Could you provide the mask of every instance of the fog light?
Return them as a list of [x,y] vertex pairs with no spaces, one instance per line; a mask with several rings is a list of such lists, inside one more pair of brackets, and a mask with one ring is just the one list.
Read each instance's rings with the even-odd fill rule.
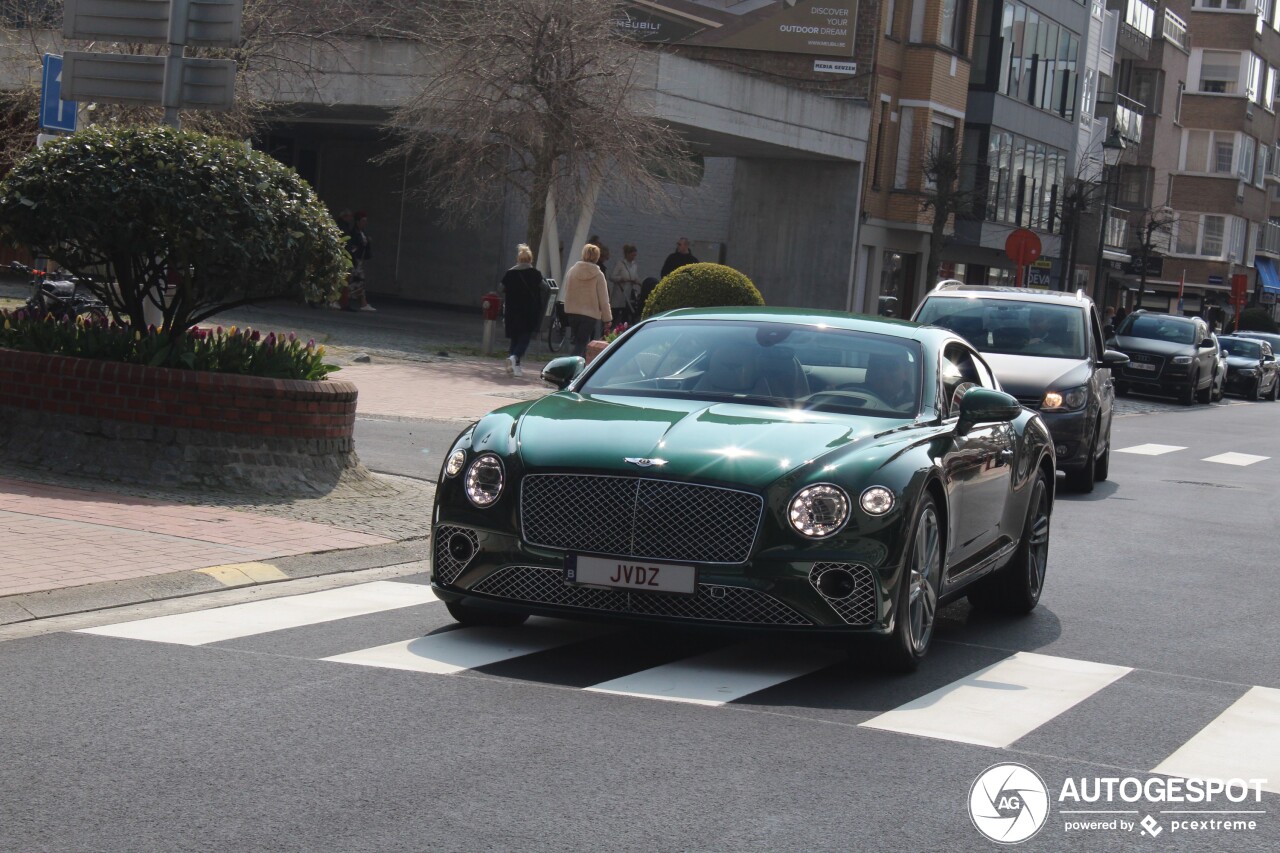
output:
[[1063,457],[1067,455],[1068,449],[1067,445],[1063,444],[1059,444],[1055,446],[1055,452],[1058,457]]
[[894,493],[884,486],[872,486],[863,491],[860,497],[860,505],[864,512],[873,516],[880,516],[886,514],[893,508],[895,501]]

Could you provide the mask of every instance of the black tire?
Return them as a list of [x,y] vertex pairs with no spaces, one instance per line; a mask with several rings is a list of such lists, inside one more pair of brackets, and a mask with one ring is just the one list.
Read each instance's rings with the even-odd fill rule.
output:
[[1048,488],[1044,473],[1041,469],[1032,485],[1024,527],[1015,555],[1008,564],[976,585],[968,594],[969,601],[975,608],[1015,615],[1026,615],[1037,606],[1043,587],[1047,566],[1051,513]]
[[889,672],[906,673],[915,671],[927,653],[936,620],[939,583],[943,569],[944,537],[934,498],[926,492],[920,500],[912,525],[912,534],[904,553],[902,576],[897,586],[893,633],[882,640],[878,662],[881,668]]
[[1111,442],[1110,429],[1109,427],[1105,442],[1105,448],[1101,456],[1098,457],[1094,467],[1094,479],[1097,481],[1106,481],[1109,476],[1109,461],[1111,450]]
[[515,627],[523,623],[528,619],[528,614],[523,613],[472,607],[466,605],[461,602],[446,602],[446,606],[450,614],[456,621],[465,626]]
[[1258,379],[1255,384],[1251,393],[1248,398],[1252,401],[1258,401],[1262,400],[1262,383],[1261,379]]
[[567,335],[567,331],[561,320],[558,312],[554,312],[550,321],[547,340],[549,349],[553,352],[558,352],[565,342]]
[[1085,463],[1078,468],[1065,469],[1067,487],[1073,491],[1085,494],[1090,493],[1094,490],[1095,478],[1095,469],[1097,454],[1098,428],[1096,424],[1090,440]]
[[1276,402],[1279,397],[1280,399],[1280,375],[1274,378],[1272,385],[1271,393],[1268,399],[1271,402]]
[[1210,383],[1203,389],[1196,392],[1196,398],[1199,403],[1206,404],[1210,404],[1212,400],[1213,386],[1213,379],[1211,378]]
[[1198,376],[1193,376],[1187,388],[1179,393],[1178,398],[1178,402],[1185,406],[1189,406],[1193,405],[1196,399],[1197,393]]

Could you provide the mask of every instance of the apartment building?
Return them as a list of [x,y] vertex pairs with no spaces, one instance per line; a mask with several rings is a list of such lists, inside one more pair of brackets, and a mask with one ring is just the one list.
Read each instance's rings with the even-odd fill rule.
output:
[[923,194],[929,189],[923,166],[931,150],[952,149],[963,138],[977,5],[970,0],[881,0],[872,56],[874,67],[868,98],[871,110],[870,140],[863,178],[859,272],[866,284],[866,302],[854,310],[907,317],[932,282],[926,280],[932,212],[922,209]]

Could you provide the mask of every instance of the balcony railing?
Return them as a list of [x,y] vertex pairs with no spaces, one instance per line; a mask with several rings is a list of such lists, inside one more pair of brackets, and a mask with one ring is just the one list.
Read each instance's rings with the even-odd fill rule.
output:
[[1280,257],[1280,222],[1267,222],[1261,224],[1258,236],[1257,247],[1257,252],[1273,256]]
[[1097,94],[1099,106],[1096,112],[1097,116],[1110,120],[1118,130],[1122,137],[1130,144],[1140,144],[1142,140],[1143,126],[1143,115],[1147,109],[1143,103],[1118,93],[1104,91]]
[[1119,251],[1125,251],[1128,246],[1128,223],[1125,210],[1117,207],[1107,207],[1106,212],[1106,217],[1104,225],[1104,245]]
[[1179,16],[1166,7],[1163,11],[1160,34],[1162,38],[1188,51],[1190,50],[1190,46],[1186,22]]

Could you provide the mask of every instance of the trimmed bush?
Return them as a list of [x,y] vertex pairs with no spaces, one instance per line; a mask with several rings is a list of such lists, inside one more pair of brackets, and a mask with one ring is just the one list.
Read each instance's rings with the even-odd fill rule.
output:
[[1260,307],[1247,308],[1241,313],[1240,322],[1240,329],[1272,333],[1277,333],[1280,329],[1268,310]]
[[682,308],[732,306],[763,306],[765,302],[759,291],[747,276],[728,266],[711,263],[694,263],[679,267],[663,279],[655,288],[647,300],[642,313],[644,318],[667,311]]

